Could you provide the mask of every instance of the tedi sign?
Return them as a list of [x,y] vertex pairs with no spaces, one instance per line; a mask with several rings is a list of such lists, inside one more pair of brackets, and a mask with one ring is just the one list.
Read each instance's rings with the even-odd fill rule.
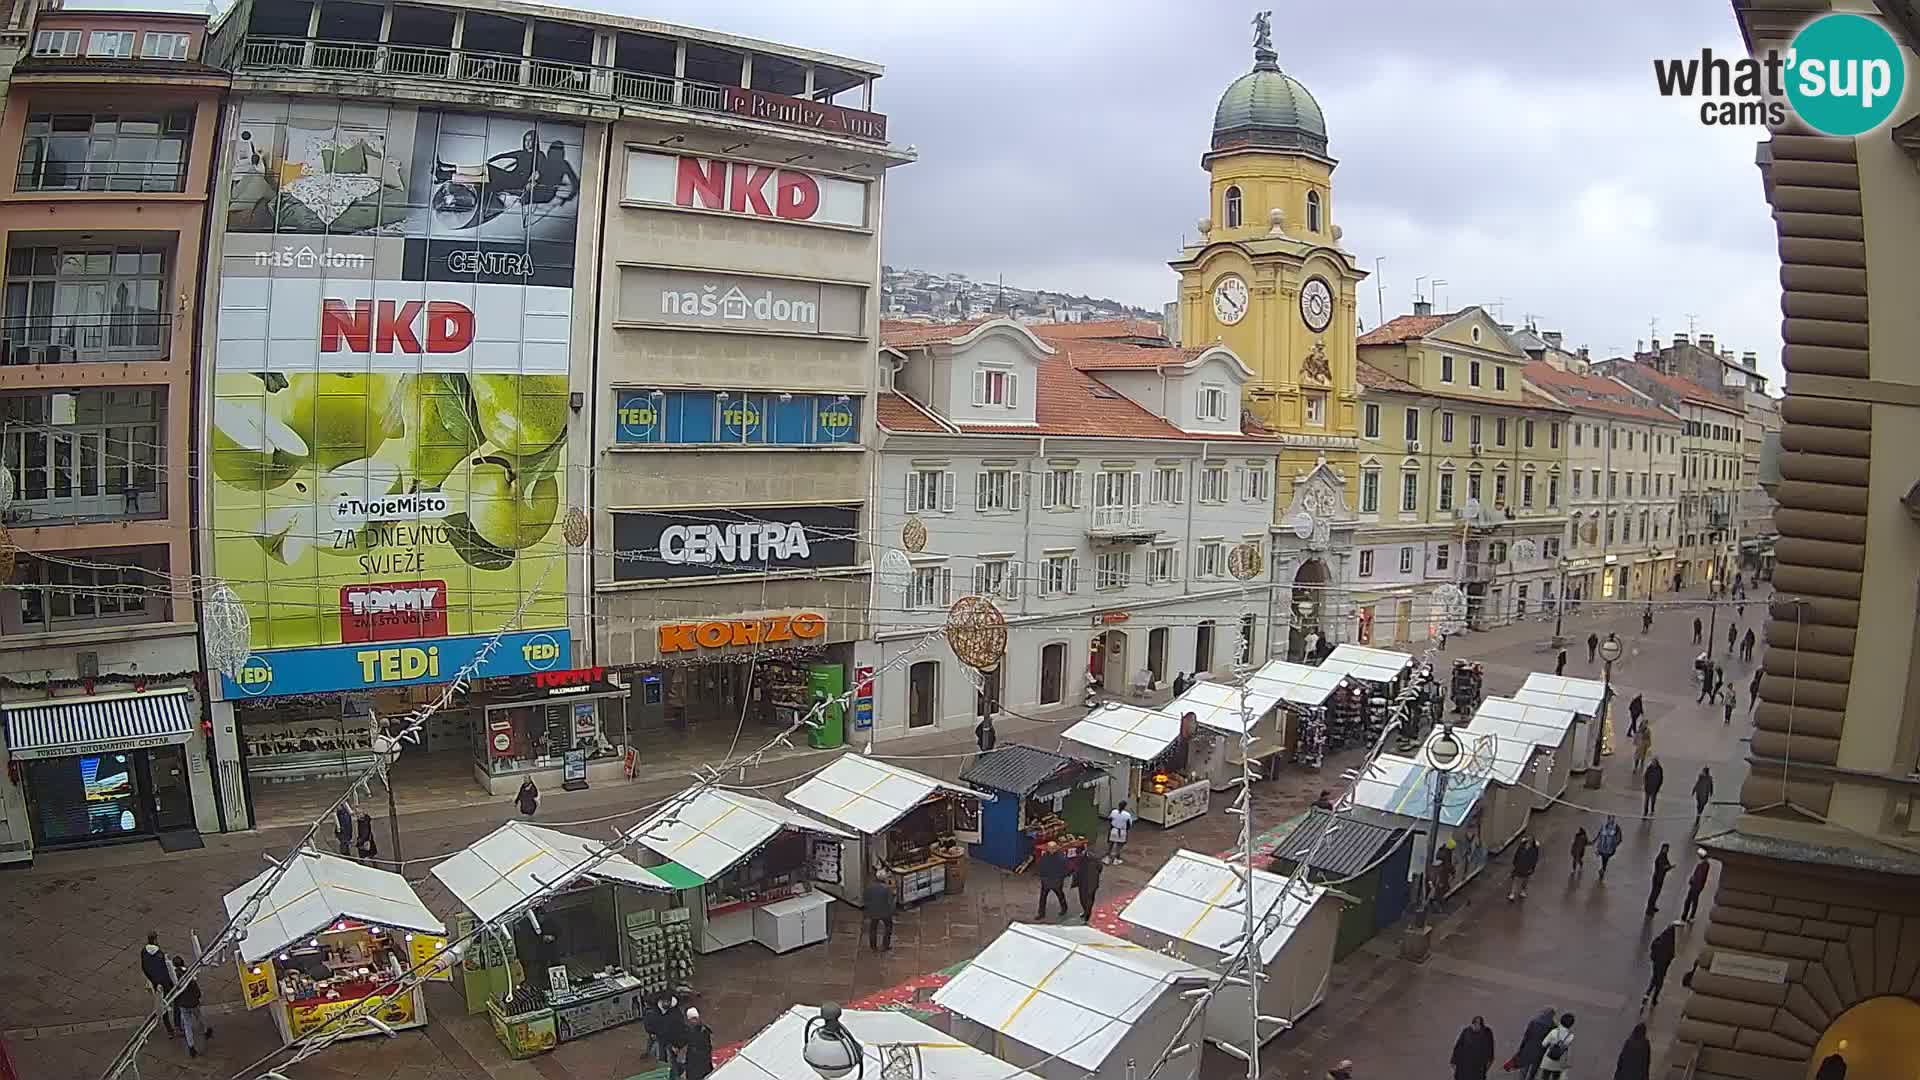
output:
[[1657,88],[1663,97],[1701,98],[1700,122],[1710,126],[1782,125],[1789,109],[1810,128],[1832,136],[1852,136],[1871,131],[1887,122],[1904,95],[1906,75],[1903,55],[1893,36],[1876,19],[1854,14],[1830,14],[1810,21],[1796,34],[1788,51],[1768,50],[1759,55],[1728,60],[1703,47],[1699,56],[1653,60]]

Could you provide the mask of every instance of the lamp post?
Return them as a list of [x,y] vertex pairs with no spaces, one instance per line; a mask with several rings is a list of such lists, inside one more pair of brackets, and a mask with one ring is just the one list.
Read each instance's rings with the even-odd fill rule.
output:
[[1431,903],[1431,875],[1437,859],[1439,834],[1445,796],[1451,772],[1460,766],[1464,749],[1453,732],[1452,725],[1446,724],[1424,747],[1424,757],[1434,776],[1434,795],[1428,831],[1424,866],[1412,924],[1403,940],[1402,957],[1417,962],[1424,962],[1429,952],[1429,934],[1428,919]]
[[1600,789],[1603,783],[1603,772],[1601,762],[1606,727],[1609,721],[1614,695],[1611,686],[1611,676],[1613,665],[1623,654],[1624,648],[1614,632],[1610,632],[1598,647],[1603,663],[1603,697],[1599,715],[1596,719],[1593,745],[1588,769],[1585,775],[1585,786],[1589,789]]
[[401,848],[393,770],[399,759],[403,748],[401,740],[393,734],[384,733],[374,736],[372,747],[375,753],[384,758],[386,767],[382,774],[386,795],[392,855],[396,867],[405,861]]
[[1563,619],[1566,600],[1566,574],[1568,559],[1563,555],[1557,560],[1558,581],[1555,610],[1555,625],[1552,646],[1557,650],[1565,647],[1567,642],[1563,632]]

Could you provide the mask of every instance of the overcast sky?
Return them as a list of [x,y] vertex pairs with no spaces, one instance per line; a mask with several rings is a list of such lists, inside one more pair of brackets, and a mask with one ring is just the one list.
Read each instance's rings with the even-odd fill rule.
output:
[[[1774,236],[1752,156],[1760,130],[1703,127],[1694,105],[1655,93],[1652,57],[1743,53],[1727,0],[1638,0],[1606,5],[1475,1],[1348,0],[1275,7],[1274,39],[1282,67],[1310,88],[1328,118],[1334,175],[1333,220],[1363,267],[1381,256],[1385,316],[1409,310],[1416,276],[1445,278],[1435,301],[1453,308],[1480,302],[1517,324],[1527,316],[1601,355],[1629,351],[1656,318],[1661,339],[1693,326],[1734,350],[1759,352],[1762,370],[1779,377],[1779,293]],[[890,173],[884,248],[891,263],[1100,295],[1155,308],[1173,297],[1175,277],[1165,264],[1207,210],[1205,174],[1199,168],[1219,93],[1251,65],[1251,4],[1206,0],[983,0],[959,5],[918,0],[818,0],[781,6],[753,0],[647,0],[644,15],[826,50],[886,65],[875,96],[895,142],[918,146],[919,161]],[[1363,282],[1360,314],[1370,328],[1378,322],[1375,281]],[[643,13],[631,0],[595,0],[611,9]]]

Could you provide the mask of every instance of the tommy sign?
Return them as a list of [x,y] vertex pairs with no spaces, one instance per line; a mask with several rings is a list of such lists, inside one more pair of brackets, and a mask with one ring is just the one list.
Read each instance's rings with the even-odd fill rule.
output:
[[629,149],[624,193],[626,201],[656,206],[760,218],[787,223],[862,228],[867,225],[868,187],[866,183],[771,165]]
[[723,508],[676,512],[614,512],[615,580],[641,580],[806,569],[839,568],[855,565],[858,509],[844,506],[798,506],[744,509]]

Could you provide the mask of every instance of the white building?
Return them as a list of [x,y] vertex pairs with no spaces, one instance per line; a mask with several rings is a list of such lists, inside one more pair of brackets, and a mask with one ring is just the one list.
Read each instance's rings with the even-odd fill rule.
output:
[[[1225,347],[1182,349],[1054,335],[1052,328],[993,319],[969,324],[889,327],[882,353],[873,543],[876,564],[896,567],[876,577],[871,607],[873,635],[861,663],[880,669],[874,704],[876,736],[975,723],[982,693],[1015,712],[1081,702],[1092,671],[1109,692],[1168,683],[1177,673],[1230,669],[1244,626],[1255,656],[1263,656],[1271,596],[1265,572],[1244,585],[1228,574],[1229,551],[1245,541],[1265,547],[1274,512],[1275,444],[1242,434],[1239,400],[1250,370]],[[1007,660],[979,686],[943,643],[920,645],[954,600],[969,593],[993,596],[1010,623]],[[901,649],[922,654],[905,667],[887,666]]]

